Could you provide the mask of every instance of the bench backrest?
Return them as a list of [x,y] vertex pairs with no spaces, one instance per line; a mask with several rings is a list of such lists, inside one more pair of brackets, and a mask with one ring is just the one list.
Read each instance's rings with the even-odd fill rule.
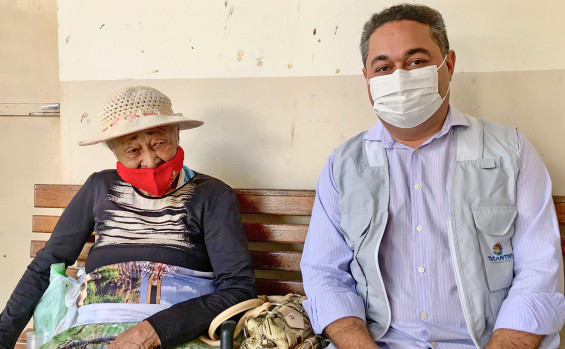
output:
[[[236,189],[242,214],[243,228],[248,239],[254,266],[256,270],[257,285],[259,294],[284,294],[291,293],[304,294],[299,266],[302,248],[308,228],[308,219],[311,214],[315,194],[314,190],[275,190],[253,189]],[[34,196],[34,206],[40,208],[65,208],[75,194],[80,189],[80,185],[35,185]],[[48,215],[33,215],[32,232],[51,233],[60,216]],[[565,196],[555,196],[554,201],[561,232],[561,246],[565,256]],[[77,260],[77,267],[83,266],[89,251],[94,241],[94,235],[86,245]],[[37,251],[45,246],[45,241],[37,240],[31,240],[30,256],[34,257]],[[69,268],[68,272],[72,274],[77,271]],[[298,224],[287,222],[299,220]]]
[[[300,272],[300,261],[302,248],[308,228],[308,219],[311,214],[315,194],[314,190],[280,190],[236,189],[242,215],[243,228],[248,240],[256,273],[258,293],[271,295],[293,293],[304,294]],[[38,208],[65,208],[75,194],[80,189],[81,185],[47,185],[37,184],[34,190],[34,206]],[[60,216],[52,215],[33,215],[32,222],[32,231],[40,233],[51,233]],[[77,259],[77,267],[84,266],[88,253],[94,242],[96,236],[92,235]],[[31,240],[30,256],[34,257],[39,249],[43,248],[46,242],[42,240]],[[76,273],[76,269],[69,268],[67,272],[71,274]]]

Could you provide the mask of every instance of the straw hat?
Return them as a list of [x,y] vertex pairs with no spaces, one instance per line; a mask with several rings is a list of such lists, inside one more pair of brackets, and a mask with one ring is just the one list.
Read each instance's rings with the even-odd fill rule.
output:
[[172,109],[172,104],[169,98],[159,91],[153,88],[144,86],[127,87],[110,98],[103,106],[100,113],[100,119],[102,131],[95,139],[78,142],[82,146],[95,144],[140,131],[166,125],[178,125],[181,130],[194,128],[203,125],[202,121],[189,119],[178,113],[174,113]]

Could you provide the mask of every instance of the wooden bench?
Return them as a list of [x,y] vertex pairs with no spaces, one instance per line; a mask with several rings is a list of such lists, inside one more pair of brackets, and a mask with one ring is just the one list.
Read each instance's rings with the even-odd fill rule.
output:
[[[304,295],[300,270],[300,261],[302,248],[308,228],[308,219],[311,214],[315,194],[314,190],[282,190],[236,189],[242,215],[244,231],[248,239],[254,266],[256,270],[258,294],[278,294],[295,293]],[[65,208],[80,187],[79,185],[49,185],[37,184],[34,191],[34,207],[39,208]],[[60,216],[54,215],[33,215],[32,222],[32,231],[40,233],[51,233]],[[565,252],[565,196],[554,196],[558,220],[561,228],[561,247]],[[77,267],[83,266],[89,250],[94,242],[95,236],[93,235],[82,251],[77,261]],[[34,257],[37,251],[45,245],[45,240],[31,240],[30,256]],[[68,274],[76,273],[76,269],[68,268]]]
[[[258,294],[280,294],[293,293],[304,294],[300,272],[300,261],[302,248],[308,228],[308,222],[298,224],[294,223],[285,223],[285,221],[302,220],[311,215],[315,191],[285,190],[236,189],[242,215],[243,228],[249,242],[253,263],[256,271]],[[34,192],[34,207],[39,208],[65,208],[75,194],[80,189],[80,185],[36,185]],[[32,219],[32,231],[40,233],[51,233],[60,216],[50,215],[34,215]],[[88,253],[94,242],[94,234],[80,254],[77,260],[77,267],[83,267]],[[31,240],[30,256],[34,257],[45,244],[45,240]],[[69,270],[70,274],[75,271]]]
[[[304,294],[300,272],[300,265],[301,252],[308,228],[307,219],[311,214],[315,194],[314,190],[276,190],[254,189],[236,189],[242,215],[243,228],[249,242],[254,266],[256,270],[258,294],[282,294],[291,293]],[[80,189],[81,185],[51,185],[37,184],[34,189],[34,207],[39,208],[65,208],[75,194]],[[48,215],[32,215],[32,231],[40,233],[51,233],[60,216]],[[561,242],[562,252],[565,257],[565,196],[553,196],[554,202],[561,231]],[[94,234],[82,250],[77,262],[78,267],[83,266],[89,251],[94,241]],[[46,241],[40,240],[31,240],[30,257],[35,257],[38,250],[44,247]],[[306,217],[306,221],[299,224],[285,222],[289,218]],[[76,272],[69,269],[70,273]]]

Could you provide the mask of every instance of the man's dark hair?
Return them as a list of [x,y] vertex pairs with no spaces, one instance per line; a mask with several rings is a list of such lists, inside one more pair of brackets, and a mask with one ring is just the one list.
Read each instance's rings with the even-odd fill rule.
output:
[[376,29],[387,23],[405,20],[412,20],[429,26],[431,36],[438,45],[444,57],[449,50],[449,43],[447,35],[446,28],[443,18],[439,12],[427,6],[414,4],[408,4],[404,3],[390,7],[380,12],[373,14],[369,20],[364,24],[363,31],[361,38],[360,47],[364,67],[368,53],[368,47],[369,39]]

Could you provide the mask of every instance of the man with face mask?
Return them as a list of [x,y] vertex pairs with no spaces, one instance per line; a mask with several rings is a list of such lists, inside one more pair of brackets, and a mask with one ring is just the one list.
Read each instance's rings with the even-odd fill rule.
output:
[[370,100],[379,120],[372,128],[348,140],[331,154],[318,180],[315,204],[301,264],[307,300],[305,305],[316,333],[325,332],[338,348],[531,348],[535,347],[558,348],[559,332],[565,320],[565,307],[560,239],[551,193],[551,184],[546,169],[530,143],[513,128],[464,115],[448,102],[456,55],[450,50],[443,19],[438,12],[426,6],[401,4],[377,13],[365,24],[360,45]]
[[[86,274],[77,300],[78,316],[72,328],[54,337],[44,348],[84,347],[88,344],[109,345],[109,349],[130,348],[179,347],[203,333],[217,314],[233,305],[256,296],[253,268],[241,222],[236,192],[218,179],[193,171],[184,164],[185,154],[179,143],[179,131],[198,127],[204,123],[173,112],[170,99],[155,88],[138,86],[124,89],[111,97],[103,107],[100,116],[102,131],[95,139],[78,143],[83,146],[105,142],[117,158],[117,170],[106,170],[92,174],[65,209],[44,249],[39,251],[17,286],[0,317],[0,348],[13,348],[17,338],[29,320],[37,303],[48,286],[50,264],[57,263],[73,264],[93,230],[98,235],[86,261]],[[192,342],[190,348],[203,347]]]

